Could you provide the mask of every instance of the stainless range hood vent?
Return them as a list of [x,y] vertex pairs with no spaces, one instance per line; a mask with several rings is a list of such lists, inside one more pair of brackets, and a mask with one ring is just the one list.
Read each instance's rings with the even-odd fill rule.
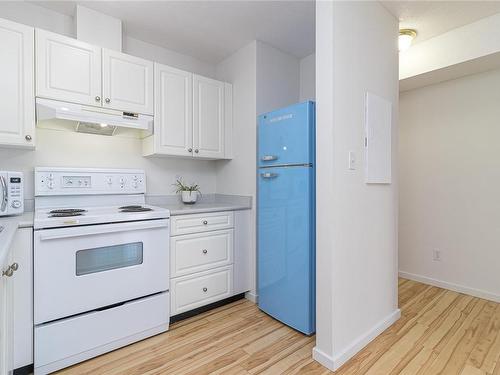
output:
[[115,133],[117,127],[112,125],[102,124],[98,124],[86,122],[78,122],[78,124],[76,128],[76,132],[91,134],[111,136]]

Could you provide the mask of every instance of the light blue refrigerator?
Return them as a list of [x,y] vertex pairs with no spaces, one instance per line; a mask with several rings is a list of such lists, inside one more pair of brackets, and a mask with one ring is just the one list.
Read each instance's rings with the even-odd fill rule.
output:
[[259,308],[276,319],[299,331],[309,335],[315,332],[315,103],[308,101],[258,116],[258,159],[257,164],[258,194],[257,205],[258,251],[257,260]]

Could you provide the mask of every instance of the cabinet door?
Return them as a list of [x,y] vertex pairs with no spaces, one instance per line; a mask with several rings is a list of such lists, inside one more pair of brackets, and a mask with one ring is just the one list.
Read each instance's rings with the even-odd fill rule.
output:
[[192,127],[192,73],[187,72],[164,65],[159,64],[155,64],[155,111],[154,130],[156,146],[156,153],[169,155],[188,156],[192,155],[193,148]]
[[92,45],[75,39],[38,29],[36,29],[36,96],[83,104],[101,106],[101,48]]
[[224,82],[218,81],[204,77],[193,75],[193,90],[194,94],[193,99],[193,134],[194,156],[208,158],[224,158]]
[[2,51],[2,56],[0,60],[0,80],[1,84],[0,97],[0,145],[19,147],[34,147],[35,126],[34,107],[34,79],[33,75],[34,65],[34,28],[0,19],[0,44]]
[[11,279],[14,297],[13,306],[14,315],[13,324],[15,334],[13,340],[13,356],[14,368],[20,368],[29,365],[33,362],[33,269],[32,265],[33,253],[33,228],[22,228],[17,230],[13,241],[11,250],[13,262],[18,263],[18,268]]
[[103,90],[104,106],[110,108],[130,112],[153,115],[153,72],[154,66],[153,62],[111,50],[103,49],[102,67],[103,77]]
[[14,297],[11,276],[3,276],[2,272],[7,270],[12,263],[12,258],[11,254],[8,254],[3,265],[0,268],[0,375],[12,374],[13,368],[13,341],[14,337],[13,326],[13,313],[14,315],[13,305]]

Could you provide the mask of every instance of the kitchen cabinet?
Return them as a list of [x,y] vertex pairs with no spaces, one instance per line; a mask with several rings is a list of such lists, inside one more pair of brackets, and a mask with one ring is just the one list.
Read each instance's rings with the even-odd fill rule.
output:
[[12,279],[12,285],[14,296],[13,306],[14,310],[14,314],[13,325],[15,333],[13,343],[13,362],[15,370],[29,365],[33,363],[33,266],[32,262],[33,256],[33,227],[18,229],[13,241],[11,252],[14,260],[19,266]]
[[233,296],[233,247],[234,241],[233,236],[234,230],[233,211],[182,215],[171,216],[170,258],[171,294],[171,312],[172,316]]
[[78,40],[43,30],[37,28],[36,33],[36,96],[83,104],[100,106],[102,101],[101,84],[101,48]]
[[102,49],[102,90],[103,106],[109,108],[120,110],[125,110],[129,112],[148,114],[153,114],[153,72],[154,66],[153,62],[119,52],[107,49]]
[[153,63],[143,59],[103,48],[65,36],[43,30],[36,29],[36,96],[81,104],[108,108],[135,113],[148,114],[153,114]]
[[164,65],[155,63],[155,120],[154,133],[143,140],[143,155],[176,156],[207,159],[232,159],[232,85],[227,83],[204,77]]
[[12,254],[10,251],[0,269],[0,375],[10,374],[13,369],[13,343],[14,339],[13,322],[14,312],[13,305],[14,297],[11,270],[10,266],[13,262]]
[[34,29],[30,27],[6,20],[0,19],[0,45],[2,49],[2,57],[0,61],[0,80],[2,87],[0,94],[0,146],[27,148],[34,148],[35,144],[34,81]]
[[148,146],[144,145],[146,153],[152,153],[176,156],[191,156],[193,150],[192,127],[192,73],[155,63],[155,110],[154,135],[145,140],[145,142],[154,142]]
[[193,78],[193,144],[195,155],[203,157],[219,159],[224,157],[224,83],[219,81],[196,75]]
[[[31,269],[32,243],[32,229],[28,228],[18,229],[6,256],[0,266],[0,375],[11,374],[13,369],[32,364],[32,334],[33,330],[32,309],[32,273]],[[18,360],[23,357],[21,362]]]

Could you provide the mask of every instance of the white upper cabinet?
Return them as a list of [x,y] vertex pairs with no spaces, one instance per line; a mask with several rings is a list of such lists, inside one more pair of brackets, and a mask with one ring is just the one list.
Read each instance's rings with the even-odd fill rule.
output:
[[34,29],[30,27],[9,21],[0,19],[0,44],[1,48],[0,69],[0,80],[1,84],[0,97],[0,146],[21,147],[33,148],[35,144],[34,87],[33,83],[34,59],[33,53],[34,49]]
[[97,106],[130,112],[152,115],[154,102],[153,93],[153,62],[119,52],[106,49],[71,38],[42,30],[36,29],[36,96],[87,105]]
[[224,82],[219,81],[196,75],[193,75],[193,144],[195,156],[207,158],[224,158]]
[[102,49],[102,88],[103,106],[114,109],[153,115],[153,74],[154,66],[153,62],[119,52],[107,49]]
[[191,156],[193,151],[192,144],[192,73],[173,68],[168,66],[156,63],[155,66],[155,92],[154,137],[149,138],[150,146],[147,150],[145,146],[144,154],[149,155],[156,153],[177,156]]
[[36,29],[36,96],[89,105],[101,105],[101,48],[75,39],[42,30]]
[[200,76],[164,65],[155,63],[155,93],[154,134],[146,138],[143,143],[143,155],[147,156],[154,155],[179,156],[208,159],[232,159],[232,85],[227,83]]

